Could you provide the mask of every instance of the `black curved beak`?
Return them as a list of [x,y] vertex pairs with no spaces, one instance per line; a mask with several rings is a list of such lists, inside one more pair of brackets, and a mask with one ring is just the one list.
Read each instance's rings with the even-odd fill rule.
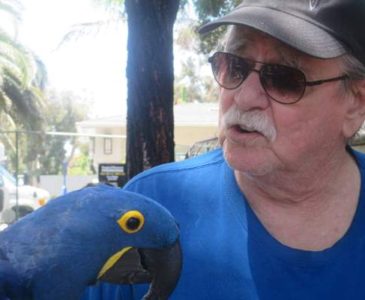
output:
[[140,249],[132,248],[125,253],[108,271],[101,275],[98,279],[109,283],[124,284],[151,283],[149,289],[143,300],[166,300],[175,288],[179,279],[182,267],[182,253],[179,241],[176,241],[173,245],[167,248],[155,249]]

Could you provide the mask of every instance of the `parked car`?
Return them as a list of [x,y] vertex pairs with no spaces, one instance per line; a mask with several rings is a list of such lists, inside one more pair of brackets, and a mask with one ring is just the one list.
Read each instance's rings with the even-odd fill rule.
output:
[[17,219],[24,216],[29,213],[46,204],[50,198],[50,193],[43,189],[28,185],[16,185],[16,178],[2,166],[0,164],[0,224],[8,224],[13,222]]

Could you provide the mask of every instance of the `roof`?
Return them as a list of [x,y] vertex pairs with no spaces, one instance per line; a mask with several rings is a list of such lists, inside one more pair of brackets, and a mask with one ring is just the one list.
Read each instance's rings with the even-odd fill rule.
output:
[[[174,106],[174,120],[175,126],[217,126],[218,122],[218,103],[188,103],[186,104],[180,104]],[[91,119],[79,122],[77,124],[78,127],[83,129],[101,127],[121,127],[126,126],[126,113],[121,115],[99,118]]]

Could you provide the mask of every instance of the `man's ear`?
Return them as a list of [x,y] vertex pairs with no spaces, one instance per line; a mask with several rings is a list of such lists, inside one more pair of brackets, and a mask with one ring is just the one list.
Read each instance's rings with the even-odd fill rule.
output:
[[345,101],[348,101],[344,125],[344,129],[343,127],[345,137],[349,138],[353,136],[360,128],[364,122],[365,118],[365,80],[358,80],[350,82],[351,85],[347,94]]

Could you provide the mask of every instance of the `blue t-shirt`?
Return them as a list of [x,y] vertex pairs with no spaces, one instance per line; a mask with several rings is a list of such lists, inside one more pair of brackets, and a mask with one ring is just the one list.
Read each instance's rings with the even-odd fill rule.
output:
[[[364,187],[362,183],[358,208],[351,226],[345,236],[332,247],[322,251],[302,251],[285,246],[272,237],[263,226],[248,205],[235,180],[233,172],[224,160],[221,150],[216,150],[207,154],[177,163],[166,164],[152,169],[137,176],[128,183],[126,189],[144,194],[161,203],[174,215],[180,227],[183,256],[183,269],[178,285],[170,299],[180,300],[205,299],[214,300],[261,299],[265,300],[282,299],[309,300],[322,299],[365,299],[365,226]],[[140,299],[147,290],[147,285],[131,286],[115,286],[107,284],[101,284],[89,290],[83,299],[94,300],[121,300]],[[354,152],[361,174],[361,182],[364,183],[365,155]]]

